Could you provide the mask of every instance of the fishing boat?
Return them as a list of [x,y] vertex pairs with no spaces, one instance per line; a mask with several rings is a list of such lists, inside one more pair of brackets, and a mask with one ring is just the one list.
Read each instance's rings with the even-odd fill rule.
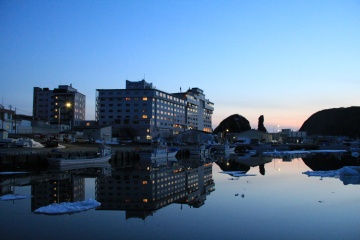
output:
[[227,141],[223,144],[213,145],[211,145],[211,152],[214,154],[230,154],[234,153],[236,146],[230,145]]
[[77,165],[92,164],[102,163],[107,162],[112,158],[113,154],[111,148],[104,143],[100,144],[98,153],[95,155],[89,156],[73,157],[65,158],[61,156],[57,157],[51,157],[47,159],[50,166],[53,167],[60,167]]
[[176,160],[176,155],[179,149],[179,148],[172,147],[168,147],[166,141],[162,139],[158,139],[154,147],[153,145],[151,150],[143,150],[139,151],[139,156],[141,161],[149,161],[158,163],[163,162],[172,161]]

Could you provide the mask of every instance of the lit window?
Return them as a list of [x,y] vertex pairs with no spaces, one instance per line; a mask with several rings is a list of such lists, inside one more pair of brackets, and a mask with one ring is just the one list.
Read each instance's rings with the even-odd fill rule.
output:
[[148,202],[148,199],[143,199],[143,202],[146,203]]
[[128,97],[124,99],[127,101],[130,101],[130,98]]
[[144,184],[144,185],[148,183],[147,181],[143,181],[142,184]]
[[147,115],[142,115],[142,118],[147,118]]
[[147,97],[143,97],[143,99],[141,100],[146,101],[147,99]]

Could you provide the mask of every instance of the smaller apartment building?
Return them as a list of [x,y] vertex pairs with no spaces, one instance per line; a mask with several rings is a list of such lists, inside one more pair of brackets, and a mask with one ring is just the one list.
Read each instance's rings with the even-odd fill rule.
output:
[[126,80],[126,89],[97,89],[96,104],[96,120],[101,125],[109,125],[113,126],[114,136],[129,138],[136,138],[140,140],[149,140],[156,137],[171,138],[175,135],[188,129],[192,129],[200,127],[204,129],[204,114],[206,114],[206,122],[207,130],[211,131],[211,118],[212,110],[204,110],[204,103],[195,104],[195,98],[189,103],[187,99],[187,94],[183,93],[175,94],[170,94],[154,88],[151,83],[147,83],[145,80],[134,82]]
[[[63,124],[71,126],[76,126],[85,120],[85,116],[86,96],[78,91],[70,85],[59,85],[59,87],[52,90],[48,88],[44,88],[34,87],[33,100],[33,117],[38,120],[48,122],[51,124]],[[70,102],[70,108],[65,106]]]
[[0,129],[3,130],[7,131],[7,133],[15,133],[16,131],[16,115],[15,111],[7,109],[5,109],[1,104],[0,106]]

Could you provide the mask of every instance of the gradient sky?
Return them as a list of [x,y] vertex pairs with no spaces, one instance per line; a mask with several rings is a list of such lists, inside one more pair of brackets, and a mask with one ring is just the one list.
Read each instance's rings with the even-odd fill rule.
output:
[[125,88],[125,80],[138,81],[144,78],[161,90],[171,93],[194,87],[202,88],[205,94],[215,105],[213,120],[214,129],[225,118],[233,114],[240,114],[249,120],[252,128],[257,128],[258,116],[264,115],[266,128],[270,132],[279,128],[299,129],[305,120],[318,111],[331,108],[359,106],[360,74],[360,1],[340,0],[336,1],[292,0],[234,0],[176,0],[70,1],[0,0],[0,90],[1,102],[7,109],[10,104],[20,114],[32,115],[33,86],[51,88],[70,84],[86,96],[86,119],[92,121],[95,117],[95,89],[112,89]]

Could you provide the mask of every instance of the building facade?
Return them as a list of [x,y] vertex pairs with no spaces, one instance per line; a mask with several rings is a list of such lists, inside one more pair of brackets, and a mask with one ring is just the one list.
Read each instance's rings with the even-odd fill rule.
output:
[[191,129],[200,130],[206,132],[212,132],[212,116],[214,109],[214,104],[208,99],[206,99],[203,90],[196,88],[192,88],[185,92],[175,93],[173,95],[182,99],[186,100],[186,117],[185,115],[186,121],[187,129]]
[[59,126],[64,125],[75,126],[79,125],[83,121],[85,120],[85,116],[86,96],[78,91],[70,85],[59,85],[59,87],[52,90],[48,88],[44,88],[34,87],[33,100],[33,117],[38,120],[42,120],[51,124],[58,124]]
[[[96,104],[96,121],[101,125],[109,125],[113,126],[113,135],[122,138],[135,138],[143,140],[149,140],[156,137],[171,138],[175,135],[188,129],[206,128],[207,131],[211,132],[211,119],[213,108],[209,107],[213,104],[204,100],[205,97],[200,89],[194,89],[195,92],[187,93],[170,94],[154,88],[151,83],[147,83],[145,80],[134,82],[126,80],[126,89],[97,89]],[[202,97],[197,101],[193,95]],[[187,102],[189,97],[190,103]]]
[[8,132],[6,133],[16,133],[16,124],[17,126],[16,119],[16,115],[15,111],[9,109],[5,109],[1,104],[0,106],[0,129],[6,131]]

